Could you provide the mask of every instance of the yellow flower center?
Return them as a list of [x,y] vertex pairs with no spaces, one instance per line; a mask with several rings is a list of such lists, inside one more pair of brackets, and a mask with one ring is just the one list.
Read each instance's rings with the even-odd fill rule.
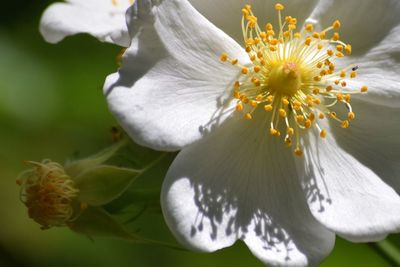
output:
[[44,230],[53,226],[64,226],[74,218],[75,212],[74,206],[79,204],[75,201],[79,191],[75,186],[74,182],[65,172],[63,167],[57,163],[45,160],[41,163],[37,162],[28,162],[34,166],[34,168],[23,173],[21,179],[17,179],[17,183],[21,185],[21,198],[27,207],[29,216],[31,218],[41,225]]
[[274,66],[270,67],[268,86],[269,84],[269,90],[271,94],[295,95],[297,91],[301,88],[301,83],[303,78],[302,76],[302,72],[297,63],[293,62],[280,62]]
[[[313,24],[306,24],[301,30],[297,31],[297,19],[287,15],[283,21],[281,12],[285,7],[281,4],[275,4],[279,19],[279,31],[276,33],[272,24],[268,22],[262,30],[257,22],[257,18],[253,13],[250,5],[245,5],[243,9],[242,26],[245,48],[252,63],[251,65],[241,65],[236,58],[231,58],[225,53],[221,54],[220,60],[239,67],[242,75],[234,84],[233,96],[237,99],[236,110],[244,113],[244,117],[249,120],[253,118],[253,113],[261,104],[266,112],[271,112],[270,133],[274,136],[280,136],[284,130],[284,141],[288,146],[292,146],[292,139],[295,138],[296,142],[294,153],[300,157],[303,153],[300,147],[300,133],[305,130],[316,127],[320,133],[321,139],[326,137],[326,130],[321,128],[317,121],[329,118],[339,122],[342,128],[348,128],[351,120],[355,119],[355,115],[350,104],[351,95],[369,90],[365,85],[357,91],[348,87],[346,80],[356,78],[358,67],[354,65],[338,70],[335,64],[337,60],[352,52],[352,45],[343,43],[337,30],[341,27],[340,21],[336,20],[332,25],[320,32],[315,32]],[[330,108],[337,104],[343,104],[348,110],[347,118],[340,118]]]

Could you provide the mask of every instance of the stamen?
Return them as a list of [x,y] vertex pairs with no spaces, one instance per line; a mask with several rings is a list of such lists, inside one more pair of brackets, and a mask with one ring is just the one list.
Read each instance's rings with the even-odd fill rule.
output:
[[[341,128],[348,128],[356,116],[350,104],[351,94],[364,93],[368,91],[368,86],[362,86],[357,92],[348,87],[346,79],[356,79],[358,66],[353,65],[337,71],[336,66],[336,61],[352,53],[352,46],[341,41],[338,30],[342,27],[340,20],[334,21],[331,25],[322,31],[316,32],[313,24],[306,24],[300,32],[295,32],[297,25],[297,18],[290,16],[282,17],[283,5],[277,2],[275,9],[278,14],[279,31],[275,31],[272,23],[267,23],[263,30],[258,24],[258,19],[255,15],[250,5],[245,5],[242,10],[242,27],[245,49],[251,61],[250,65],[243,66],[235,59],[230,59],[226,53],[222,54],[220,58],[222,62],[227,62],[238,66],[242,75],[234,84],[233,97],[237,99],[236,110],[244,113],[244,118],[249,120],[253,119],[253,112],[261,105],[266,112],[270,112],[270,126],[269,133],[273,136],[280,136],[281,131],[286,134],[282,136],[284,143],[288,146],[292,146],[292,136],[295,140],[294,153],[298,156],[304,155],[300,143],[300,137],[309,129],[317,129],[321,138],[327,137],[327,131],[320,128],[317,121],[327,118],[337,122]],[[337,114],[330,109],[337,105],[343,105],[348,111],[347,118],[338,118]]]

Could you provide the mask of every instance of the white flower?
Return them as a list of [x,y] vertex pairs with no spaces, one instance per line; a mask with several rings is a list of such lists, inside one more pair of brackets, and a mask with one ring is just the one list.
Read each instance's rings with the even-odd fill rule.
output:
[[54,3],[46,9],[41,19],[40,26],[40,31],[46,41],[52,43],[56,43],[68,36],[80,33],[87,33],[95,37],[100,41],[113,43],[125,47],[129,46],[130,40],[125,18],[125,13],[128,7],[134,3],[134,0],[66,0],[66,3]]
[[[231,245],[238,239],[243,240],[255,256],[270,266],[314,266],[329,254],[333,247],[336,234],[348,240],[357,242],[374,241],[400,230],[400,140],[397,135],[400,128],[400,72],[400,20],[397,15],[400,9],[398,1],[324,1],[289,1],[285,10],[277,12],[273,3],[259,0],[248,1],[252,6],[243,9],[243,33],[241,25],[241,10],[246,2],[237,0],[225,1],[202,0],[182,1],[178,0],[150,1],[138,1],[138,8],[131,11],[130,30],[138,36],[136,44],[127,50],[121,69],[107,78],[105,92],[110,108],[125,129],[136,142],[156,149],[170,151],[181,150],[169,169],[163,187],[161,200],[166,221],[180,242],[189,248],[200,251],[214,251]],[[278,21],[278,13],[286,23],[279,28],[279,23],[257,30],[257,25]],[[346,44],[336,33],[341,23],[343,27],[340,32],[346,39]],[[353,44],[353,56],[348,55],[351,49],[347,42]],[[281,44],[279,34],[286,36]]]

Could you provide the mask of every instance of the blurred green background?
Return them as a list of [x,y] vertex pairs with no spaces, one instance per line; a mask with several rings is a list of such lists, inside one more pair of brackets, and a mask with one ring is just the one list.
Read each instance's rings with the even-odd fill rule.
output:
[[[42,231],[38,225],[28,218],[25,207],[19,200],[19,189],[14,180],[20,171],[24,169],[23,161],[47,158],[60,162],[73,155],[89,155],[110,144],[109,128],[116,123],[109,113],[101,90],[105,76],[117,69],[115,57],[119,51],[118,47],[108,44],[100,43],[95,39],[85,35],[71,37],[56,45],[46,44],[38,33],[38,25],[41,13],[52,1],[38,1],[24,0],[3,2],[0,9],[0,172],[0,266],[96,266],[100,267],[117,266],[138,266],[142,267],[157,266],[248,266],[264,266],[247,249],[242,243],[213,254],[201,254],[176,251],[160,247],[134,245],[124,241],[105,239],[90,240],[63,228]],[[338,239],[334,251],[321,266],[325,267],[332,266],[396,266],[367,244],[354,244]],[[159,239],[172,240],[160,213],[150,213],[142,219],[141,224],[147,226],[147,233]],[[161,178],[152,178],[151,184],[156,187],[161,185]],[[395,235],[390,237],[392,242],[400,244],[400,237]],[[166,169],[168,161],[159,166],[159,173]],[[154,176],[150,174],[141,179],[150,179]]]

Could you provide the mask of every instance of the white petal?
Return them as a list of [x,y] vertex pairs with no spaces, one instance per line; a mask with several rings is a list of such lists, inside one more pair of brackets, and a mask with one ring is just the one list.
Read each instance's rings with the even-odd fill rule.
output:
[[[342,149],[330,135],[323,141],[318,134],[309,133],[309,140],[305,139],[305,164],[298,163],[298,167],[302,169],[306,168],[308,172],[303,181],[303,187],[313,214],[321,223],[341,236],[349,240],[359,242],[375,241],[384,238],[388,233],[400,231],[400,198],[394,190],[386,184],[372,171]],[[326,129],[330,132],[327,124]]]
[[168,225],[179,241],[184,245],[192,249],[202,251],[213,251],[233,244],[235,240],[242,238],[255,256],[270,266],[314,266],[330,253],[334,242],[334,235],[316,222],[310,213],[302,193],[291,150],[284,147],[281,140],[275,139],[267,134],[267,126],[264,122],[266,112],[255,114],[256,120],[245,121],[240,115],[229,120],[215,132],[196,143],[182,150],[170,167],[163,185],[161,198],[164,215]]
[[[268,22],[272,23],[278,29],[278,14],[274,7],[275,2],[262,0],[234,0],[226,1],[204,0],[190,0],[190,3],[209,20],[233,38],[240,44],[243,44],[243,37],[241,25],[241,10],[246,4],[250,4],[254,13],[258,18],[260,27]],[[284,0],[279,2],[285,5],[284,15],[290,15],[297,18],[300,25],[309,15],[318,1],[319,0]]]
[[[138,43],[129,48],[125,56],[121,70],[108,78],[105,87],[105,93],[111,110],[131,137],[140,144],[161,150],[176,150],[200,138],[209,127],[219,124],[232,110],[229,106],[234,82],[240,72],[240,68],[229,63],[223,63],[218,60],[223,51],[238,58],[240,62],[247,64],[249,60],[244,50],[234,41],[210,23],[185,1],[178,1],[172,0],[163,2],[159,6],[151,8],[151,13],[145,14],[140,10],[133,14],[136,18],[130,26],[140,36],[136,39]],[[146,1],[138,1],[138,7],[150,11],[146,5]]]
[[393,59],[399,61],[400,59],[399,55],[400,51],[400,26],[398,23],[397,26],[392,29],[391,30],[385,37],[385,38],[380,41],[380,43],[370,50],[366,56],[366,58],[373,60],[374,59]]
[[317,7],[312,13],[311,18],[319,22],[322,29],[331,25],[334,20],[338,19],[343,23],[340,32],[342,41],[352,44],[353,48],[354,54],[362,54],[376,45],[388,34],[391,29],[400,23],[400,18],[398,14],[400,11],[400,3],[396,0],[383,0],[378,2],[375,0],[365,0],[360,3],[359,1],[337,0],[321,0]]
[[[396,115],[400,113],[400,109],[396,109],[374,105],[358,100],[353,99],[351,103],[353,109],[356,113],[357,118],[353,121],[348,129],[344,130],[339,127],[332,126],[332,130],[338,144],[347,152],[376,173],[381,178],[400,194],[400,140],[399,136],[400,128],[400,116]],[[338,110],[338,116],[347,116]]]
[[125,20],[125,11],[128,6],[126,5],[124,9],[113,7],[110,0],[109,6],[104,6],[104,1],[100,1],[98,5],[86,3],[87,4],[69,3],[55,3],[45,10],[40,23],[40,31],[47,42],[56,43],[68,36],[80,33],[87,33],[94,36],[101,41],[115,43],[122,46],[128,46],[130,41]]
[[391,107],[400,107],[400,76],[398,75],[400,72],[400,26],[396,26],[386,37],[380,44],[375,47],[364,56],[357,58],[352,58],[352,63],[359,64],[358,78],[348,84],[359,89],[362,85],[367,85],[369,88],[368,94],[355,95],[356,98],[376,104],[379,104]]
[[353,80],[347,80],[347,87],[360,91],[361,87],[365,85],[368,87],[368,93],[354,94],[353,98],[368,102],[373,105],[380,105],[395,108],[400,108],[400,78],[396,69],[400,69],[397,64],[391,69],[392,62],[389,60],[377,60],[366,63],[360,62],[358,74],[357,78]]

